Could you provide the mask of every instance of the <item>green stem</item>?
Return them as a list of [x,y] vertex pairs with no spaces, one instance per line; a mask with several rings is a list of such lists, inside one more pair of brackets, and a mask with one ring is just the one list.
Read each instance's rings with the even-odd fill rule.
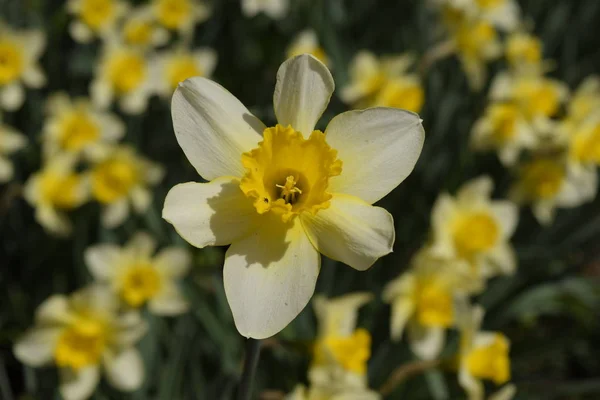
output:
[[252,391],[252,386],[260,355],[261,341],[259,340],[249,338],[246,342],[245,347],[245,358],[243,371],[240,384],[238,390],[238,400],[250,400]]

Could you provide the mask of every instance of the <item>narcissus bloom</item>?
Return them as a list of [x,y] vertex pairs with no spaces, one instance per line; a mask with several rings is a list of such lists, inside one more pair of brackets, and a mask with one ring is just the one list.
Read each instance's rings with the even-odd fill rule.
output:
[[156,19],[161,25],[167,29],[174,31],[178,31],[179,33],[187,36],[192,34],[195,24],[205,21],[210,15],[210,8],[206,5],[204,1],[196,0],[153,0],[151,5]]
[[13,165],[8,156],[24,147],[27,143],[27,138],[22,134],[18,132],[13,128],[3,124],[0,124],[0,184],[9,181],[13,176]]
[[119,140],[125,133],[124,124],[113,114],[96,108],[88,99],[80,98],[72,100],[66,93],[57,93],[47,98],[46,109],[48,116],[43,129],[44,155],[48,158],[55,156],[60,153],[68,153],[74,155],[82,155],[89,159],[101,157],[106,154],[109,145]]
[[150,5],[143,5],[129,12],[121,28],[121,40],[127,45],[144,49],[165,45],[169,38],[169,34],[168,30],[161,26],[157,20]]
[[118,147],[113,147],[105,157],[101,159],[91,168],[90,177],[91,193],[94,198],[104,206],[101,219],[102,224],[108,228],[113,228],[123,223],[130,213],[130,203],[136,213],[142,213],[146,211],[152,200],[152,194],[149,187],[159,182],[164,174],[163,168],[159,165],[146,159],[135,152],[132,147],[123,145]]
[[[480,177],[465,184],[458,192],[455,198],[447,194],[441,194],[434,206],[432,213],[432,238],[431,251],[441,257],[464,259],[472,265],[472,277],[471,281],[476,282],[500,274],[508,274],[514,272],[516,265],[515,255],[509,241],[518,223],[518,207],[510,201],[504,200],[492,200],[493,181],[488,177]],[[475,287],[482,288],[481,284]]]
[[[460,309],[460,327],[461,331],[458,380],[460,384],[467,393],[469,400],[485,400],[485,390],[482,380],[491,380],[497,385],[502,385],[510,380],[510,362],[509,351],[510,343],[507,337],[499,332],[480,331],[484,310],[479,306],[471,306],[463,305]],[[514,396],[515,390],[513,385],[507,385],[488,399],[492,400],[509,400]]]
[[99,382],[101,370],[111,386],[124,391],[134,391],[140,387],[144,378],[144,368],[142,359],[134,345],[145,333],[148,328],[137,312],[118,314],[119,303],[110,291],[100,286],[89,286],[69,296],[55,295],[49,298],[38,307],[35,317],[35,326],[28,331],[16,343],[14,349],[15,357],[30,367],[39,367],[47,365],[55,365],[59,368],[60,386],[60,393],[65,400],[85,400],[91,396]]
[[540,39],[530,34],[523,32],[516,32],[507,37],[505,48],[505,55],[507,60],[514,69],[521,70],[539,70],[542,62],[542,43]]
[[91,41],[96,37],[106,38],[116,29],[116,25],[119,20],[127,11],[127,2],[120,0],[69,0],[67,3],[67,10],[77,18],[69,26],[71,36],[78,42],[86,43]]
[[262,12],[272,19],[281,19],[285,17],[289,8],[289,0],[241,0],[241,6],[243,14],[248,17],[253,17]]
[[215,51],[209,48],[202,48],[191,51],[184,48],[180,48],[173,50],[168,50],[158,54],[154,66],[156,75],[154,79],[156,86],[157,92],[162,96],[170,98],[178,85],[180,83],[189,78],[199,76],[210,78],[217,62],[217,55]]
[[177,280],[186,274],[191,264],[191,255],[185,249],[178,247],[167,247],[154,256],[156,244],[152,237],[145,233],[139,232],[131,238],[127,244],[122,248],[114,244],[98,244],[87,249],[84,256],[89,270],[96,280],[109,285],[126,306],[132,308],[138,308],[147,303],[150,311],[159,315],[175,315],[187,311],[188,304],[177,285]]
[[330,67],[328,58],[324,49],[320,45],[316,32],[310,29],[301,32],[297,35],[288,48],[287,53],[288,58],[303,54],[310,54],[318,59],[326,65]]
[[394,236],[393,217],[383,209],[372,205],[401,183],[413,169],[423,145],[424,132],[418,115],[403,110],[388,108],[377,108],[340,114],[331,121],[324,132],[314,129],[334,90],[333,78],[325,66],[311,55],[301,55],[285,61],[278,71],[273,105],[279,123],[268,128],[233,96],[218,84],[203,78],[192,78],[182,83],[175,92],[172,103],[173,122],[177,139],[188,159],[207,183],[186,183],[175,186],[166,197],[163,215],[187,241],[197,247],[231,244],[226,254],[224,273],[225,291],[238,329],[242,335],[255,338],[269,337],[283,329],[306,305],[312,296],[320,267],[319,252],[359,270],[368,269],[378,258],[392,251]]
[[0,60],[3,60],[0,64],[0,108],[12,111],[21,107],[25,98],[24,84],[29,87],[36,88],[42,87],[46,82],[46,77],[38,63],[38,60],[45,48],[46,40],[44,33],[40,30],[14,31],[2,21],[0,21]]
[[417,253],[412,261],[410,270],[400,276],[386,285],[383,294],[384,301],[391,304],[392,311],[390,327],[392,340],[396,341],[400,340],[406,328],[408,332],[408,338],[411,349],[420,359],[435,359],[442,350],[445,342],[446,329],[454,326],[456,321],[454,302],[456,297],[463,296],[466,292],[463,282],[470,279],[470,265],[463,260],[436,257],[427,247]]
[[518,4],[515,0],[436,0],[436,2],[447,9],[451,9],[454,14],[460,14],[462,19],[479,20],[485,21],[503,30],[510,31],[518,27],[520,11]]

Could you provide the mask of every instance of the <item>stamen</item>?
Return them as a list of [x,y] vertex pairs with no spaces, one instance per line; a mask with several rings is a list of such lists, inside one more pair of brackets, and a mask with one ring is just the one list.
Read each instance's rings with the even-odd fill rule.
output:
[[295,186],[297,183],[296,179],[292,176],[288,176],[286,179],[285,185],[281,185],[277,184],[275,186],[281,189],[281,195],[280,197],[284,199],[286,203],[295,203],[297,194],[302,194],[302,190]]

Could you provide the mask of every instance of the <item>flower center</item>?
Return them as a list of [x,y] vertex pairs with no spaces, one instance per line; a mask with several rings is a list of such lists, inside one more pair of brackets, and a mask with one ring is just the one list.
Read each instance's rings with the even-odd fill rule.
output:
[[105,24],[112,19],[115,13],[115,5],[113,0],[84,0],[81,6],[80,16],[83,21],[91,28],[95,30],[99,29]]
[[474,25],[466,24],[462,24],[457,34],[457,47],[468,56],[475,57],[482,53],[490,44],[492,42],[496,40],[497,34],[493,26],[484,22],[479,22]]
[[153,28],[151,23],[146,21],[134,20],[130,20],[125,23],[124,29],[124,35],[126,42],[132,45],[142,46],[149,44],[152,38]]
[[572,154],[572,158],[579,162],[588,163],[600,164],[600,123],[597,123],[593,128],[577,133],[573,140],[571,154]]
[[519,110],[517,106],[513,104],[494,104],[490,111],[490,117],[492,128],[492,134],[495,141],[499,144],[503,144],[508,142],[515,136],[516,130],[515,128]]
[[145,78],[147,74],[145,60],[141,55],[131,51],[124,51],[116,53],[109,61],[107,67],[108,77],[114,88],[117,92],[124,93],[128,93],[138,88]]
[[280,213],[284,222],[301,212],[307,211],[314,214],[320,209],[329,207],[330,194],[326,191],[328,186],[329,178],[341,174],[342,162],[336,158],[338,153],[326,143],[324,134],[319,131],[313,131],[309,138],[305,139],[302,134],[289,127],[277,126],[265,129],[263,139],[253,151],[242,154],[242,163],[247,171],[241,181],[240,188],[253,202],[258,213],[263,214],[269,211]]
[[166,77],[172,89],[175,90],[178,84],[191,77],[203,75],[203,71],[198,67],[193,57],[185,55],[181,56],[178,56],[169,62],[166,69]]
[[506,0],[476,0],[477,5],[483,9],[488,9],[497,7],[505,3]]
[[498,385],[507,382],[510,378],[509,342],[502,334],[497,333],[490,344],[476,348],[469,352],[466,359],[468,371],[476,378],[493,380]]
[[83,109],[66,114],[62,119],[60,129],[60,141],[61,147],[67,150],[76,152],[79,151],[88,144],[98,139],[100,135],[99,127]]
[[496,244],[499,234],[499,229],[495,221],[489,214],[482,212],[474,212],[470,213],[466,213],[457,217],[452,226],[454,243],[459,256],[466,259],[471,259],[477,254],[490,249]]
[[150,262],[141,262],[128,267],[121,278],[120,287],[120,293],[122,298],[132,307],[139,307],[158,293],[161,286],[161,278],[156,269]]
[[117,159],[110,159],[99,164],[95,167],[92,173],[92,191],[96,199],[103,203],[111,203],[127,195],[140,179],[140,172],[134,160],[131,160],[125,157],[121,157]]
[[367,330],[359,328],[354,331],[352,335],[347,337],[335,335],[329,335],[317,341],[315,348],[315,356],[314,363],[317,365],[326,365],[334,361],[346,370],[363,375],[366,373],[367,362],[371,354],[370,350],[371,340],[370,334]]
[[558,112],[560,104],[559,93],[552,83],[547,81],[526,79],[518,83],[515,89],[515,96],[520,102],[526,114],[530,117],[541,115],[549,117],[553,116]]
[[24,61],[22,51],[13,43],[7,40],[0,40],[0,85],[4,85],[13,81],[21,76],[24,66]]
[[77,207],[80,200],[80,196],[78,196],[79,188],[82,182],[81,178],[76,174],[61,175],[51,171],[43,173],[40,180],[41,188],[41,194],[42,202],[51,204],[58,208],[69,209]]
[[535,199],[545,199],[550,198],[557,194],[561,187],[565,176],[565,172],[562,166],[556,162],[549,159],[539,159],[531,162],[523,167],[521,180],[527,193]]
[[416,294],[416,305],[417,303],[416,316],[418,321],[421,325],[426,326],[448,327],[454,322],[453,301],[451,294],[441,282],[430,278],[419,282]]
[[400,79],[389,79],[382,87],[377,97],[376,104],[383,106],[404,109],[415,112],[419,112],[423,104],[424,98],[423,90],[418,83],[410,80],[398,78]]
[[192,12],[192,6],[188,0],[159,0],[156,6],[157,19],[161,24],[170,29],[175,29],[179,27]]
[[107,343],[109,334],[107,324],[103,320],[91,315],[84,315],[78,317],[71,325],[66,328],[60,336],[54,351],[54,355],[57,366],[62,367],[68,367],[76,370],[88,366],[98,364]]

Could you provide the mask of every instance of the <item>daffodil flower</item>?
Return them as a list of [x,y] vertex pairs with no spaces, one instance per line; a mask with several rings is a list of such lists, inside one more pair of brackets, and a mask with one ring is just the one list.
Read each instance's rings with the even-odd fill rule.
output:
[[140,214],[146,211],[152,202],[152,194],[149,187],[158,183],[164,175],[164,171],[161,166],[148,160],[136,153],[132,147],[123,145],[111,148],[109,152],[92,167],[90,173],[90,184],[92,197],[103,205],[101,221],[106,228],[113,228],[123,223],[130,213],[130,204],[136,213]]
[[25,147],[27,143],[27,138],[10,126],[4,124],[0,124],[0,184],[11,180],[14,173],[13,165],[8,156]]
[[209,48],[201,48],[190,51],[183,48],[179,48],[172,50],[168,50],[158,54],[154,63],[156,88],[159,95],[169,99],[179,84],[185,80],[192,77],[199,76],[210,78],[217,62],[217,55],[215,51]]
[[375,391],[366,388],[354,387],[350,386],[336,387],[312,385],[308,388],[303,385],[298,385],[293,391],[284,397],[284,400],[381,400],[381,395]]
[[177,31],[188,38],[192,35],[195,24],[205,21],[211,15],[211,10],[203,0],[153,0],[151,6],[156,20],[165,28],[172,31]]
[[512,31],[517,28],[520,21],[520,10],[518,4],[515,0],[436,0],[438,5],[444,7],[450,7],[462,15],[464,19],[475,20],[481,20],[491,24],[498,28],[507,31]]
[[175,186],[167,195],[163,215],[188,242],[197,247],[231,244],[225,256],[224,275],[225,290],[237,329],[242,335],[254,338],[265,338],[276,334],[297,316],[312,297],[320,267],[319,252],[359,270],[367,270],[378,258],[392,251],[394,236],[393,218],[385,209],[371,206],[403,181],[413,169],[422,148],[424,133],[419,116],[399,109],[379,108],[344,113],[334,118],[323,132],[314,129],[334,90],[332,75],[321,62],[309,55],[301,55],[285,61],[278,71],[273,105],[279,124],[268,128],[247,110],[236,98],[218,84],[203,78],[192,78],[182,83],[175,92],[172,103],[173,122],[177,139],[188,159],[207,183],[186,183]]
[[283,19],[287,14],[289,7],[289,0],[242,0],[241,5],[242,11],[244,15],[251,18],[262,12],[270,18],[278,20]]
[[[463,305],[459,307],[461,335],[460,341],[458,378],[460,384],[467,393],[469,400],[485,400],[485,390],[482,380],[491,380],[497,385],[502,385],[510,380],[510,363],[509,350],[510,344],[508,338],[499,332],[480,331],[484,310],[479,306]],[[490,397],[489,400],[509,400],[514,396],[515,390],[512,385],[506,385],[505,387]]]
[[534,215],[542,225],[549,225],[554,219],[556,208],[574,208],[595,198],[598,185],[597,172],[592,168],[571,168],[565,157],[552,155],[534,154],[531,159],[519,166],[517,179],[511,188],[509,196],[513,201],[519,204],[530,204]]
[[491,200],[493,185],[491,178],[485,176],[473,180],[465,184],[458,192],[455,198],[447,194],[441,194],[434,206],[432,213],[432,238],[431,251],[440,257],[457,258],[468,261],[472,267],[472,283],[500,274],[509,274],[515,271],[516,265],[515,255],[509,241],[518,223],[518,208],[513,202],[506,200]]
[[68,153],[74,155],[82,155],[90,160],[105,156],[109,146],[122,138],[125,132],[124,124],[115,115],[96,108],[90,101],[84,98],[72,99],[65,93],[60,92],[50,96],[46,103],[46,109],[48,116],[43,128],[44,154],[47,159],[53,157],[60,153]]
[[22,84],[32,88],[40,88],[46,84],[46,76],[37,62],[46,46],[46,39],[44,33],[39,30],[14,31],[2,21],[0,21],[0,64],[0,107],[9,111],[13,111],[21,107],[25,98],[25,92]]
[[112,34],[116,28],[117,23],[120,19],[128,10],[128,3],[121,0],[69,0],[67,3],[67,9],[69,13],[74,15],[76,18],[69,26],[69,30],[72,38],[81,43],[88,43],[96,37],[106,38]]
[[464,288],[464,282],[472,279],[469,265],[465,260],[441,258],[433,254],[429,248],[424,248],[417,253],[412,261],[410,270],[388,283],[384,289],[383,296],[384,301],[391,304],[392,312],[390,327],[392,340],[397,341],[401,339],[405,329],[408,329],[408,338],[411,350],[421,359],[432,360],[439,356],[445,343],[446,329],[454,326],[456,322],[454,302],[456,298],[463,296],[469,291]]
[[129,392],[140,388],[144,378],[144,367],[140,354],[134,346],[145,333],[148,328],[137,312],[118,314],[119,303],[109,290],[100,286],[89,286],[69,296],[53,295],[38,307],[35,317],[35,326],[25,333],[17,342],[14,347],[15,356],[23,363],[31,367],[40,367],[48,365],[56,365],[59,369],[60,384],[59,389],[64,400],[84,400],[91,397],[100,380],[101,370],[110,385],[120,390]]
[[95,75],[90,87],[91,99],[101,108],[106,109],[111,105],[114,99],[118,99],[120,109],[125,113],[134,115],[142,113],[146,109],[149,97],[155,92],[155,86],[149,62],[145,54],[137,47],[125,45],[113,38],[105,43],[101,60],[96,68]]
[[327,66],[330,67],[329,60],[323,48],[319,45],[319,41],[315,31],[309,29],[301,32],[297,35],[287,49],[287,57],[290,58],[303,54],[310,54]]
[[152,5],[144,5],[131,10],[127,15],[121,27],[121,40],[127,45],[144,49],[161,46],[167,43],[169,39],[169,34],[168,30],[161,26],[158,22],[151,6]]
[[526,71],[528,70],[539,71],[542,66],[542,43],[540,39],[530,34],[523,32],[514,32],[506,39],[505,50],[505,56],[511,67],[517,70]]
[[600,76],[594,75],[586,78],[579,86],[569,101],[568,108],[567,119],[571,122],[576,124],[585,120],[596,113],[599,108],[600,110]]
[[150,311],[158,315],[174,315],[186,312],[188,304],[178,287],[176,280],[185,275],[189,269],[191,262],[191,256],[185,249],[177,247],[167,247],[155,255],[156,243],[147,233],[139,232],[131,238],[127,244],[122,248],[114,244],[98,244],[87,249],[84,255],[86,263],[93,277],[100,283],[108,284],[125,305],[131,308],[138,308],[147,303]]
[[80,206],[89,198],[89,188],[85,178],[82,174],[75,172],[76,157],[66,154],[61,154],[47,161],[40,171],[33,174],[24,185],[24,197],[35,209],[35,218],[46,230],[60,236],[65,236],[71,233],[72,225],[66,213]]
[[496,150],[500,160],[504,165],[511,166],[517,162],[520,155],[523,150],[527,149],[531,150],[539,146],[539,138],[536,134],[536,132],[523,113],[518,105],[512,102],[492,102],[486,109],[483,116],[475,122],[472,130],[471,143],[472,147],[478,151],[491,150]]
[[351,63],[349,72],[351,79],[350,84],[341,90],[341,98],[347,103],[352,104],[356,107],[367,107],[380,106],[404,109],[415,112],[419,112],[424,102],[424,92],[420,80],[416,74],[407,72],[416,61],[412,55],[406,54],[377,58],[373,53],[364,50],[357,53]]

